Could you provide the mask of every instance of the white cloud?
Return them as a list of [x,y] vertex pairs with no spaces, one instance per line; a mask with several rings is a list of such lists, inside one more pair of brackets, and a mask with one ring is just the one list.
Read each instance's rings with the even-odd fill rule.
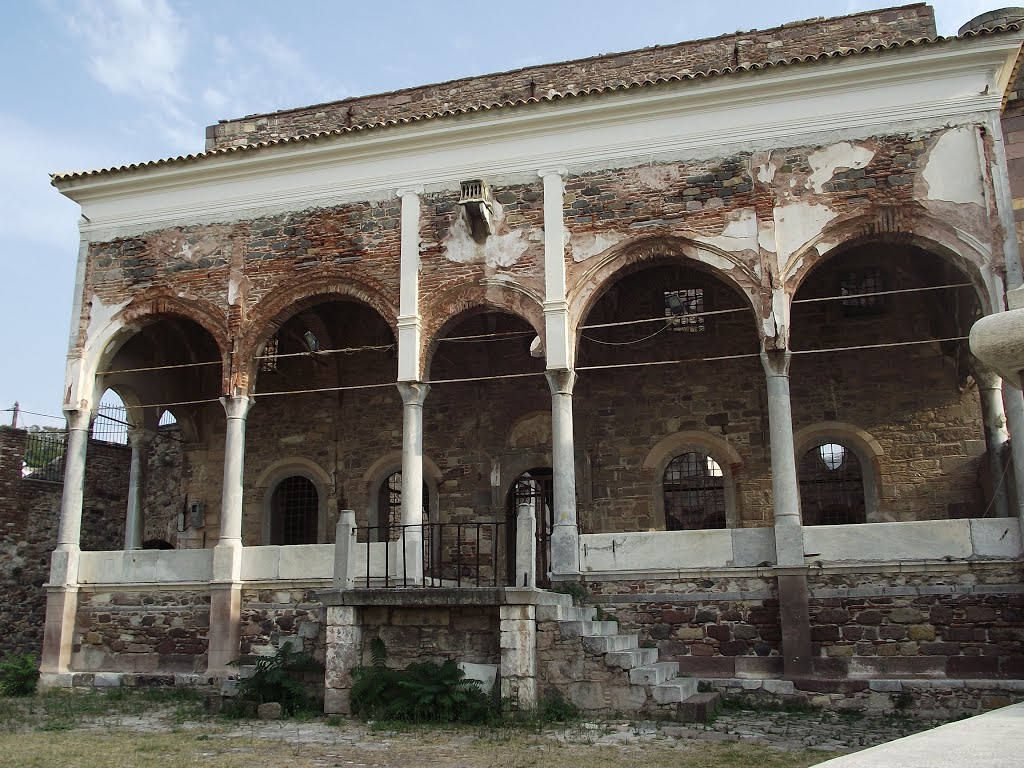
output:
[[188,36],[181,20],[164,0],[81,0],[76,13],[65,17],[68,29],[84,43],[88,54],[90,75],[113,92],[148,98],[175,100],[181,99],[180,69],[188,43]]

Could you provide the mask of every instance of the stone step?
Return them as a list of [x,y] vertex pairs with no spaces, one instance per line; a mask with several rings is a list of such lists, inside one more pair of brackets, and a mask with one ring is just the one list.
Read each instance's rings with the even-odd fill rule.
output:
[[658,649],[654,648],[637,648],[623,651],[610,652],[605,655],[605,664],[612,667],[617,667],[623,669],[632,669],[638,667],[642,667],[656,663],[658,659]]
[[565,621],[559,623],[560,633],[562,638],[570,638],[588,636],[614,636],[618,634],[618,623],[613,621]]
[[591,635],[582,637],[582,643],[585,651],[595,654],[602,654],[610,652],[615,652],[638,648],[639,642],[637,635]]
[[544,606],[557,605],[571,607],[573,604],[573,599],[571,595],[564,593],[547,590],[542,590],[537,599],[536,605],[546,605]]
[[538,605],[536,608],[536,617],[537,621],[593,621],[596,613],[596,608],[584,608],[572,606],[556,605]]
[[678,674],[678,662],[657,662],[646,666],[630,669],[628,675],[631,684],[656,686],[676,678]]
[[710,723],[714,718],[720,708],[722,695],[717,692],[706,692],[704,693],[697,693],[680,702],[677,707],[677,719],[681,722]]
[[677,677],[653,687],[652,692],[655,701],[660,704],[666,704],[682,702],[697,694],[698,682],[695,678],[681,678]]

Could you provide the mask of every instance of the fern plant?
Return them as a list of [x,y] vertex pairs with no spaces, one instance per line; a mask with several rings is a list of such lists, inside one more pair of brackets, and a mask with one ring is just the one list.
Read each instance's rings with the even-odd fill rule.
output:
[[353,713],[366,719],[448,723],[453,722],[478,723],[490,721],[495,714],[492,699],[450,659],[439,664],[433,661],[414,662],[403,670],[388,668],[386,647],[379,637],[370,643],[371,665],[355,667],[352,672],[353,686],[350,692],[350,702]]
[[[304,673],[323,669],[308,653],[293,651],[290,645],[286,644],[280,647],[274,656],[259,658],[251,675],[239,681],[238,692],[243,699],[259,704],[273,702],[280,703],[283,711],[290,715],[301,710],[311,708],[313,703],[310,693],[302,679]],[[237,660],[231,664],[240,665],[242,660]]]

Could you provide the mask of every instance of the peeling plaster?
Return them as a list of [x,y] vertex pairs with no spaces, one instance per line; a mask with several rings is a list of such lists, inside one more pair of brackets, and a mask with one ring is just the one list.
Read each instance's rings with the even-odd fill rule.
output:
[[764,323],[766,339],[777,336],[788,344],[789,303],[784,288],[777,288],[772,290],[772,306],[771,313]]
[[[493,268],[506,268],[515,264],[529,249],[530,239],[525,231],[518,230],[505,234],[490,234],[482,244],[473,239],[468,222],[464,215],[458,215],[443,242],[445,258],[457,263],[467,263],[482,262],[487,266]],[[499,220],[500,210],[494,218]]]
[[864,168],[874,156],[874,151],[862,146],[855,146],[847,142],[841,142],[816,151],[808,156],[808,163],[813,170],[808,179],[814,191],[819,194],[823,192],[823,185],[830,180],[837,171],[841,169],[847,170]]
[[237,301],[238,297],[239,281],[233,277],[229,279],[228,284],[227,300],[229,305],[234,305]]
[[825,205],[800,202],[794,202],[785,205],[777,206],[774,210],[776,241],[778,247],[777,256],[780,276],[787,277],[783,272],[788,261],[800,248],[820,235],[829,222],[836,218],[838,214]]
[[89,321],[86,328],[85,339],[86,347],[90,347],[90,340],[94,340],[111,322],[114,317],[130,303],[130,298],[119,304],[104,304],[99,294],[93,293],[89,301]]
[[[753,209],[738,209],[729,213],[729,219],[719,236],[711,237],[695,237],[695,241],[718,247],[726,251],[758,250],[758,224],[756,214]],[[723,268],[728,269],[735,265],[730,264]]]
[[680,169],[674,165],[661,165],[659,166],[644,166],[637,169],[636,173],[638,181],[653,191],[668,191],[674,187],[681,177]]
[[775,253],[777,248],[775,232],[775,224],[773,220],[762,220],[758,222],[758,245],[762,250]]
[[570,235],[571,254],[573,261],[577,263],[582,262],[616,245],[627,238],[623,235],[616,233],[587,233],[575,235]]
[[977,140],[972,127],[963,127],[946,131],[937,141],[930,151],[921,177],[927,185],[927,199],[955,203],[973,203],[984,206],[985,202],[980,167],[978,160]]

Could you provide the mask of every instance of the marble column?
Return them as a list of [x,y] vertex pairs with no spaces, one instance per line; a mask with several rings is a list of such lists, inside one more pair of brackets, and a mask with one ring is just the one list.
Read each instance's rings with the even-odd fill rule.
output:
[[220,398],[226,414],[223,483],[219,540],[214,549],[213,578],[211,590],[210,626],[207,676],[212,677],[225,677],[238,672],[228,664],[240,656],[241,569],[242,547],[242,524],[245,430],[247,415],[254,402],[247,394]]
[[1003,402],[1002,381],[995,372],[976,364],[973,374],[978,385],[989,470],[991,476],[992,490],[991,512],[998,517],[1008,517],[1009,510],[1008,478],[1005,477],[1003,458],[1005,448],[1009,438],[1006,415]]
[[69,675],[77,606],[80,542],[86,463],[91,415],[87,409],[66,409],[68,431],[65,452],[64,479],[60,519],[56,547],[51,557],[50,577],[46,586],[47,600],[41,661],[42,684],[46,687],[53,686],[70,687],[70,680],[60,679]]
[[[579,573],[579,537],[577,520],[576,497],[575,460],[573,424],[572,393],[576,378],[575,372],[570,370],[548,370],[546,376],[552,393],[552,444],[554,523],[551,535],[551,546],[550,561],[552,573],[556,575],[573,575]],[[537,574],[539,580],[544,574]]]
[[403,399],[403,431],[401,521],[403,533],[398,546],[404,546],[404,556],[398,555],[398,576],[408,583],[421,583],[423,576],[423,554],[422,550],[423,534],[423,404],[430,388],[428,384],[420,382],[399,382],[398,387]]
[[142,429],[129,429],[128,438],[131,449],[131,457],[127,506],[124,550],[128,551],[142,549],[143,544],[144,520],[142,511],[141,484],[143,453],[152,438],[152,433]]
[[812,672],[807,573],[805,564],[796,458],[793,433],[789,378],[791,353],[787,350],[772,351],[762,350],[761,358],[767,379],[768,409],[776,551],[777,573],[785,678],[808,676]]

